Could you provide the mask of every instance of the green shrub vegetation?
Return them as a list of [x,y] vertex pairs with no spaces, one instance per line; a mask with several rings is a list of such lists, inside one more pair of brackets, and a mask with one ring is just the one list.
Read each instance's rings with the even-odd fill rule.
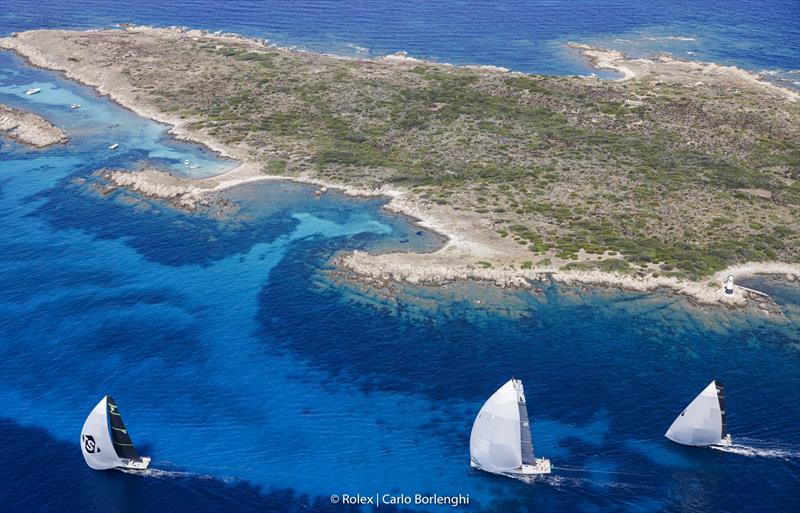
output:
[[615,258],[569,263],[570,268],[627,272],[647,264],[659,265],[659,274],[701,278],[736,262],[769,260],[800,261],[800,103],[787,101],[760,88],[740,89],[714,84],[711,76],[702,85],[633,80],[624,83],[476,71],[425,63],[403,64],[356,62],[261,47],[247,42],[177,38],[169,45],[148,33],[109,32],[73,35],[82,61],[102,58],[103,51],[90,52],[84,47],[106,41],[130,45],[132,51],[122,53],[113,61],[142,99],[192,122],[190,128],[243,148],[270,174],[308,173],[352,185],[372,187],[390,184],[412,190],[429,202],[479,214],[497,234],[529,249],[534,258],[521,264],[525,270],[555,257],[575,261],[580,251],[597,256],[607,252]]

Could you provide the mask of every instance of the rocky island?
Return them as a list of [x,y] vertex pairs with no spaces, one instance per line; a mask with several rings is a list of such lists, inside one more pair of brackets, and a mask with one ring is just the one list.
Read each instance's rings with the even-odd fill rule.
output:
[[546,273],[562,281],[614,284],[636,289],[669,287],[708,302],[744,302],[745,292],[725,296],[720,282],[729,271],[781,273],[795,279],[800,273],[800,106],[797,93],[761,81],[758,76],[736,68],[670,58],[630,59],[618,52],[575,44],[571,47],[596,67],[620,71],[622,80],[527,75],[493,67],[463,67],[420,61],[399,54],[376,60],[356,60],[289,50],[240,37],[194,30],[128,27],[87,32],[39,30],[0,39],[0,47],[14,50],[35,65],[62,71],[143,115],[171,124],[176,137],[198,141],[243,163],[237,169],[208,181],[174,183],[157,172],[108,174],[112,182],[152,196],[170,198],[178,208],[196,205],[202,196],[242,183],[279,177],[337,187],[353,194],[385,194],[393,197],[387,207],[409,215],[450,238],[443,250],[429,254],[343,255],[337,262],[365,279],[437,283],[460,279],[489,279],[506,286],[522,286]]
[[65,133],[60,129],[34,113],[21,111],[0,103],[0,130],[13,140],[37,148],[42,148],[60,143],[66,143],[68,139]]

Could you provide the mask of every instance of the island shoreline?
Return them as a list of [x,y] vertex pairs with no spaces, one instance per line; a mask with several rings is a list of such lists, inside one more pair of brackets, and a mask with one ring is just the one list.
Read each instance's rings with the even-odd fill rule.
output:
[[[446,241],[441,249],[431,253],[397,253],[371,255],[355,252],[336,258],[336,264],[371,283],[387,280],[412,284],[441,284],[462,280],[490,281],[502,287],[531,288],[530,282],[550,277],[559,283],[609,287],[638,291],[670,290],[687,296],[703,304],[724,304],[730,306],[741,306],[747,303],[748,294],[738,287],[733,295],[724,294],[721,281],[729,274],[744,276],[764,274],[785,276],[790,282],[800,279],[800,266],[782,262],[752,262],[732,265],[706,279],[693,281],[666,276],[660,277],[625,275],[597,270],[586,271],[561,269],[557,266],[537,268],[517,269],[514,265],[515,258],[507,258],[484,241],[475,240],[464,226],[453,226],[452,219],[441,219],[453,213],[434,212],[419,205],[407,191],[385,185],[374,189],[366,189],[324,180],[305,174],[294,176],[266,174],[244,154],[208,136],[189,129],[180,117],[163,112],[138,102],[124,91],[48,60],[46,56],[22,45],[13,36],[0,39],[0,47],[13,51],[31,65],[43,69],[62,73],[65,77],[92,88],[121,106],[141,116],[169,126],[168,133],[177,139],[203,145],[221,157],[238,162],[233,168],[218,175],[201,179],[180,179],[188,186],[187,193],[197,197],[260,181],[281,180],[336,189],[349,196],[373,197],[384,196],[389,199],[384,208],[407,217],[416,225],[440,234]],[[761,81],[752,73],[732,67],[721,67],[764,85],[769,90],[780,90],[789,101],[797,100],[797,93]],[[185,33],[194,32],[204,37],[245,41],[274,49],[273,45],[240,36],[210,34],[204,31],[193,30]],[[402,56],[388,56],[377,59],[356,59],[334,56],[343,59],[390,63],[426,62]],[[614,58],[602,63],[601,67],[622,71],[624,80],[635,78],[637,72],[613,68]],[[476,259],[493,259],[490,269],[476,265]],[[481,70],[494,73],[508,73],[506,69],[494,69],[490,66],[481,66]],[[138,26],[129,30],[171,30]],[[579,50],[602,51],[596,48],[576,45]],[[148,195],[140,185],[137,189],[134,178],[132,189]],[[148,193],[153,197],[166,197],[153,190]],[[289,52],[308,53],[300,51],[277,47]],[[454,66],[447,64],[433,63],[439,66]],[[712,63],[700,63],[711,66],[719,66]],[[463,66],[472,70],[476,66]]]

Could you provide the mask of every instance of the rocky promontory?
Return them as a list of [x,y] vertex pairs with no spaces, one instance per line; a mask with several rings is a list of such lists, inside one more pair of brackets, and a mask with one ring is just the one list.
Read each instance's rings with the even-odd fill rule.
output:
[[10,138],[18,142],[37,148],[42,148],[59,143],[65,143],[69,140],[63,131],[43,118],[33,113],[22,111],[0,103],[0,132],[4,132]]
[[108,184],[100,190],[104,194],[110,194],[119,188],[149,198],[166,201],[174,207],[187,212],[203,211],[214,212],[220,214],[231,209],[233,204],[219,194],[213,194],[213,189],[219,184],[215,179],[197,180],[177,177],[165,172],[154,169],[148,169],[140,171],[133,171],[106,169],[102,169],[93,173]]

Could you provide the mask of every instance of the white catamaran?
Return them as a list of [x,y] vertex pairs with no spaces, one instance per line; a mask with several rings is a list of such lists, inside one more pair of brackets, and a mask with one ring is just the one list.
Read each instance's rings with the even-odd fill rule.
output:
[[103,470],[115,468],[123,468],[143,470],[149,466],[151,458],[139,456],[126,429],[121,416],[113,399],[106,395],[95,407],[85,421],[81,434],[81,448],[83,456],[88,466],[96,470]]
[[482,407],[473,425],[470,440],[470,448],[471,466],[492,473],[525,480],[540,474],[549,474],[551,470],[550,461],[544,458],[534,458],[532,437],[523,386],[520,380],[512,378],[493,394]]
[[665,434],[667,438],[679,444],[695,446],[730,446],[732,442],[730,435],[726,433],[726,417],[723,385],[715,379],[697,396],[675,420]]

